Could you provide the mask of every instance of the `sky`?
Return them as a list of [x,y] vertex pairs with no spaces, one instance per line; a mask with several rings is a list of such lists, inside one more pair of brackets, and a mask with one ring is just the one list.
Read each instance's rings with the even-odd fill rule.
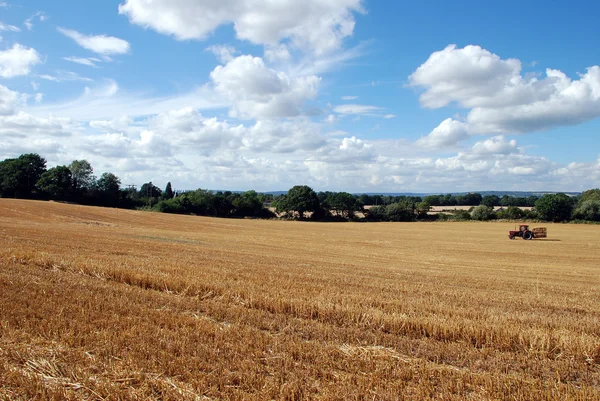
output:
[[600,187],[600,29],[600,3],[593,1],[518,1],[486,2],[469,0],[404,2],[383,0],[114,0],[0,0],[0,160],[33,151],[46,158],[50,167],[86,158],[97,176],[109,171],[120,177],[123,186],[151,181],[162,188],[170,181],[175,189],[205,189],[275,191],[306,184],[317,190],[360,192],[579,191]]

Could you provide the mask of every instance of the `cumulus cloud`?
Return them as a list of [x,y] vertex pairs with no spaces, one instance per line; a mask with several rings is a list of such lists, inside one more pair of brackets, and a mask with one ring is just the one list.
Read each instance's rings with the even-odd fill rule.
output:
[[314,151],[326,145],[326,141],[321,134],[319,126],[307,120],[291,121],[283,121],[268,120],[264,121],[259,121],[253,126],[248,129],[246,134],[242,139],[243,148],[256,152],[280,153],[278,154],[292,153],[300,151]]
[[231,100],[232,104],[230,115],[237,118],[263,118],[294,117],[302,114],[305,102],[316,97],[320,81],[318,76],[291,77],[283,72],[278,72],[265,66],[264,62],[261,58],[244,55],[232,60],[224,66],[217,66],[210,75],[217,91]]
[[509,154],[518,152],[517,142],[514,139],[510,140],[506,140],[504,136],[496,136],[483,141],[477,142],[472,149],[473,153],[485,155],[486,154]]
[[41,59],[38,53],[35,49],[25,47],[19,44],[15,44],[12,48],[0,52],[0,77],[6,78],[10,78],[18,76],[28,75],[30,73],[32,66],[41,63]]
[[61,137],[70,136],[77,128],[69,118],[59,118],[52,116],[44,118],[37,117],[22,111],[18,111],[17,113],[0,117],[0,134],[4,135],[23,136],[25,135],[30,138],[44,136]]
[[11,115],[15,113],[17,108],[23,101],[23,96],[17,92],[13,91],[2,85],[0,85],[0,116]]
[[286,40],[294,47],[311,51],[317,54],[322,54],[340,47],[342,40],[353,33],[355,23],[354,13],[364,11],[360,0],[307,0],[303,1],[283,0],[275,2],[267,0],[259,0],[251,2],[241,2],[233,0],[216,1],[208,0],[180,0],[176,2],[168,0],[127,0],[119,6],[119,13],[127,16],[131,23],[155,30],[163,34],[172,35],[179,40],[205,39],[215,31],[219,26],[232,24],[238,38],[255,44],[270,45],[277,45]]
[[225,45],[214,45],[205,49],[216,55],[218,59],[221,63],[226,64],[233,60],[235,58],[236,50],[234,47]]
[[464,123],[449,118],[445,120],[428,135],[418,140],[417,145],[426,148],[435,149],[453,146],[463,140],[468,138],[467,128]]
[[173,154],[171,144],[152,131],[142,131],[137,138],[130,138],[124,134],[110,133],[89,137],[82,146],[83,149],[88,151],[93,154],[99,155],[110,158],[127,158],[131,157],[144,158],[169,157]]
[[[585,73],[579,75],[579,79],[573,80],[560,71],[547,69],[543,78],[521,74],[522,64],[518,59],[504,59],[478,46],[468,46],[461,49],[452,44],[441,51],[435,53],[408,78],[411,86],[425,89],[420,96],[421,105],[430,108],[439,108],[454,104],[470,110],[463,122],[455,121],[451,124],[446,120],[436,130],[441,130],[444,126],[457,126],[470,135],[522,134],[550,129],[555,127],[578,124],[600,117],[600,66],[589,67]],[[467,139],[468,135],[448,135],[458,140]],[[457,141],[449,140],[445,145],[453,145]],[[433,136],[433,131],[424,140]]]
[[129,53],[130,49],[130,44],[126,41],[122,39],[110,36],[102,35],[85,35],[74,30],[58,27],[57,29],[59,32],[75,41],[79,46],[96,53],[105,56],[116,55]]

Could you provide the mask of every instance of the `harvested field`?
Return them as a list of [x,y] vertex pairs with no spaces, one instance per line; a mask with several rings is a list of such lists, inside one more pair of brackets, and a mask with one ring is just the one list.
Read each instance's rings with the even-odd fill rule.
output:
[[215,219],[27,201],[0,199],[0,400],[56,399],[85,400],[254,400],[283,399],[360,400],[600,400],[600,225],[548,225],[548,240],[511,241],[506,237],[512,223],[317,223]]

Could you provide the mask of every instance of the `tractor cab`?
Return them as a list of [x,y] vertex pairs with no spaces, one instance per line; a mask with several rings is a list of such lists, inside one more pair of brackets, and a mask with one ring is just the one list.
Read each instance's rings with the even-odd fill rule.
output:
[[519,231],[521,232],[525,232],[529,231],[529,225],[528,225],[523,224],[519,226]]

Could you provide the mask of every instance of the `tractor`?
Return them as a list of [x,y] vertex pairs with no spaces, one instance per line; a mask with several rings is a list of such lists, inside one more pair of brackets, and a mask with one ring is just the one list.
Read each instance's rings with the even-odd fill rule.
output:
[[521,224],[518,231],[516,230],[510,230],[508,235],[511,240],[515,239],[516,237],[520,237],[526,240],[530,240],[534,238],[547,238],[547,231],[545,227],[534,228],[531,230],[529,229],[529,225]]

